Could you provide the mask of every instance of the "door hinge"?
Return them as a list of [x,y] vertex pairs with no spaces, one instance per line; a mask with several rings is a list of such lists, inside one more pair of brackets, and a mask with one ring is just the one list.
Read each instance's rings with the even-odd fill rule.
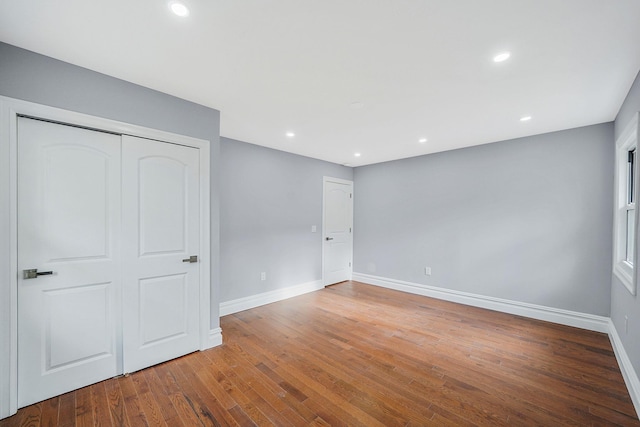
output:
[[350,193],[350,200],[352,197],[352,193]]
[[349,230],[350,234],[352,232],[352,228],[350,226]]
[[349,266],[350,268],[352,263],[350,262],[349,262]]

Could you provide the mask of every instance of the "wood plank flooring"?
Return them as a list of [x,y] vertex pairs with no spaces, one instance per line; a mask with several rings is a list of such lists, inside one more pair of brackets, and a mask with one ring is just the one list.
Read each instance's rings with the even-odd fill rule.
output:
[[640,426],[607,335],[417,296],[347,281],[313,293],[221,318],[225,345],[210,350],[199,352],[122,377],[111,379],[22,409],[13,417],[0,421],[0,427],[27,426],[328,426],[470,426],[475,425],[498,426],[592,426],[612,425]]

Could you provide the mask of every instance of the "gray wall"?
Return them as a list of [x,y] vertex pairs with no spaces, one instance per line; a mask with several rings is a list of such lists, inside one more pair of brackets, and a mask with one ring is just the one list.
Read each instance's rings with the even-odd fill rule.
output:
[[133,124],[203,139],[211,141],[211,228],[212,284],[211,327],[219,326],[219,221],[219,139],[220,117],[219,111],[196,104],[165,94],[6,44],[0,42],[0,95],[24,100]]
[[[355,182],[354,271],[398,280],[604,316],[609,316],[611,271],[613,180],[613,125],[609,123],[357,168],[354,174]],[[432,277],[424,274],[424,266],[432,267]]]
[[[323,176],[353,180],[353,170],[347,167],[229,139],[221,138],[221,287],[220,300],[224,302],[322,279],[321,263],[322,255],[322,206]],[[260,281],[260,272],[267,272],[267,281]],[[312,224],[317,226],[317,233],[311,233]]]
[[[613,275],[611,291],[611,318],[622,341],[626,351],[634,367],[636,373],[640,374],[640,341],[638,338],[640,335],[640,299],[638,295],[640,292],[640,285],[635,296],[631,295],[623,284]],[[638,75],[628,95],[619,112],[615,121],[615,138],[617,139],[631,119],[640,109],[640,75]],[[628,332],[625,331],[625,315],[628,315]],[[640,256],[636,262],[636,266],[640,265]]]

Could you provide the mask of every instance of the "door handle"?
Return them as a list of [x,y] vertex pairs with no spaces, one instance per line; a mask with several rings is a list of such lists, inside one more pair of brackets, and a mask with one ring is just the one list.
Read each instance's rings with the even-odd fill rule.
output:
[[193,255],[188,258],[182,260],[182,262],[189,263],[197,263],[198,261],[198,257],[197,255]]
[[333,238],[331,237],[326,237],[325,240],[328,241],[333,240]]
[[47,275],[51,275],[55,272],[51,271],[40,272],[39,273],[37,269],[26,269],[24,270],[23,271],[23,279],[34,279],[38,277],[38,276]]

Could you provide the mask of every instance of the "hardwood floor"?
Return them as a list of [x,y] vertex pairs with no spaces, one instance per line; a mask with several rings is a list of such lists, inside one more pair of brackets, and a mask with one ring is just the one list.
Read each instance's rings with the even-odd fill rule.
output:
[[221,318],[225,345],[210,350],[199,352],[124,377],[112,379],[21,409],[16,416],[0,421],[0,427],[27,426],[108,426],[293,425],[432,426],[510,425],[575,426],[606,425],[640,426],[607,335],[412,295],[347,281],[313,293]]

